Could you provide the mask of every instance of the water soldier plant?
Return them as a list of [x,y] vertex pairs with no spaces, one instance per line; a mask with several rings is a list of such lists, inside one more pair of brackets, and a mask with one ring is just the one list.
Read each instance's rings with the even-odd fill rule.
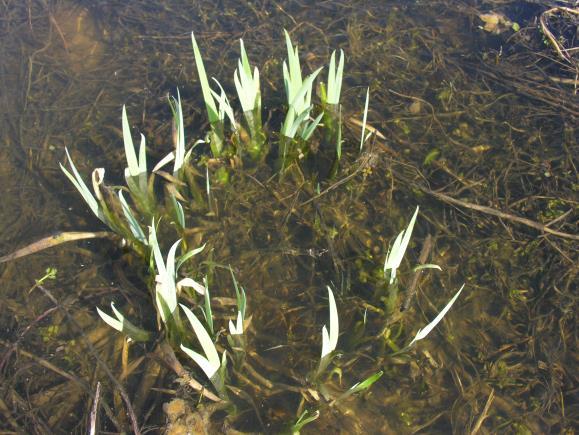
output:
[[[320,111],[315,117],[310,116],[314,108],[312,97],[314,81],[323,68],[319,68],[303,78],[298,48],[294,47],[288,32],[284,30],[287,52],[287,60],[283,62],[282,68],[287,104],[287,111],[279,132],[277,145],[274,150],[277,155],[277,167],[281,175],[289,165],[302,159],[312,152],[308,142],[318,127],[323,126],[326,142],[334,143],[335,151],[333,158],[335,167],[341,156],[341,137],[340,100],[344,63],[344,53],[340,51],[340,60],[336,67],[335,52],[331,55],[327,85],[322,85]],[[259,70],[255,66],[252,72],[243,41],[240,39],[240,58],[234,74],[234,82],[245,120],[245,126],[236,121],[232,108],[219,82],[214,79],[220,90],[219,94],[211,89],[201,54],[193,33],[192,40],[196,66],[211,128],[211,132],[207,137],[213,157],[218,158],[237,156],[245,164],[255,164],[263,161],[273,141],[273,137],[267,137],[262,121]],[[226,118],[229,122],[232,137],[229,143],[226,138]],[[326,123],[320,123],[325,115]]]
[[[235,295],[235,314],[226,314],[227,328],[218,326],[214,320],[209,284],[215,277],[215,262],[208,260],[204,265],[213,265],[205,271],[200,265],[190,266],[194,257],[208,252],[192,235],[188,224],[201,215],[215,216],[211,175],[213,171],[205,154],[192,152],[201,144],[207,144],[211,158],[219,162],[219,170],[234,174],[242,166],[260,167],[267,164],[266,158],[271,152],[280,181],[291,166],[299,168],[305,157],[316,160],[316,152],[311,146],[311,138],[318,132],[326,152],[330,148],[331,169],[327,174],[336,176],[342,153],[342,112],[340,101],[344,62],[343,50],[336,64],[336,52],[331,53],[327,83],[320,86],[320,105],[311,101],[315,82],[323,67],[303,77],[298,51],[285,31],[287,61],[283,62],[282,72],[287,102],[287,110],[278,135],[268,135],[262,121],[259,71],[256,66],[252,71],[244,45],[240,39],[240,55],[234,75],[234,82],[244,119],[243,123],[237,121],[235,112],[222,86],[213,78],[218,90],[211,88],[198,45],[192,33],[192,42],[196,66],[211,130],[187,149],[181,95],[168,99],[173,115],[174,149],[148,173],[146,141],[142,134],[137,153],[131,134],[126,108],[122,108],[122,130],[127,166],[125,170],[126,187],[110,187],[104,184],[104,168],[94,169],[92,176],[92,193],[84,181],[66,150],[70,171],[61,165],[62,170],[79,192],[95,216],[123,239],[148,267],[149,290],[161,338],[176,351],[188,356],[210,382],[219,399],[231,405],[229,411],[234,416],[238,400],[252,402],[251,395],[241,391],[242,380],[253,377],[267,389],[273,389],[273,383],[257,373],[252,364],[258,357],[253,350],[251,361],[247,333],[251,319],[247,314],[246,290],[238,283],[232,268],[227,266]],[[355,394],[365,391],[384,374],[380,369],[344,391],[332,385],[332,373],[342,370],[335,365],[339,341],[339,310],[333,290],[327,285],[329,320],[322,328],[322,351],[314,369],[296,381],[295,391],[301,391],[302,398],[295,422],[289,430],[297,434],[304,425],[315,420],[325,408],[333,407]],[[418,206],[406,229],[399,233],[386,255],[382,270],[388,297],[397,297],[399,285],[398,271],[402,265],[418,215]],[[159,335],[130,321],[111,303],[113,317],[97,307],[97,312],[104,322],[134,342],[147,342]],[[410,342],[392,355],[408,351],[436,327],[460,295],[462,287],[433,320],[418,332]],[[366,130],[369,92],[366,94],[360,151],[369,137]],[[320,192],[313,186],[324,181],[322,177],[311,180],[311,192]],[[441,269],[435,265],[425,264],[414,269]],[[173,170],[170,174],[161,169],[173,161]],[[166,249],[164,241],[177,239]],[[159,183],[164,194],[159,198]],[[311,405],[313,396],[319,403]],[[188,322],[182,321],[182,310]]]

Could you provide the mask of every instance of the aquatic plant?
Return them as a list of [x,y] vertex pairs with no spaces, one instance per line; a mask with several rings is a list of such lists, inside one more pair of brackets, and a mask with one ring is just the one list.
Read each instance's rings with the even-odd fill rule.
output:
[[202,324],[188,307],[182,304],[181,307],[185,313],[206,356],[204,356],[182,344],[180,346],[185,353],[194,360],[197,365],[201,368],[222,398],[227,398],[225,390],[225,374],[227,361],[226,356],[226,351],[223,352],[221,359],[219,358],[217,350],[210,335]]
[[[149,174],[147,166],[146,140],[142,133],[138,150],[133,142],[126,107],[122,108],[122,131],[126,161],[125,176],[130,202],[126,198],[122,188],[112,195],[113,190],[104,184],[104,168],[93,170],[93,194],[83,180],[67,150],[67,155],[72,174],[61,164],[63,171],[77,189],[93,213],[112,230],[124,239],[142,258],[150,258],[151,273],[155,280],[153,295],[156,309],[170,341],[177,344],[185,334],[178,311],[178,295],[182,287],[189,287],[204,295],[204,315],[209,332],[214,335],[209,289],[205,280],[204,286],[187,276],[177,282],[177,269],[185,261],[200,252],[202,248],[187,251],[187,241],[182,238],[172,244],[164,260],[157,236],[157,225],[164,222],[184,233],[187,219],[179,198],[192,197],[199,199],[199,188],[186,173],[194,146],[204,141],[198,141],[186,151],[183,112],[180,94],[177,89],[177,98],[168,98],[173,115],[174,137],[174,150],[162,159]],[[208,139],[213,157],[219,157],[236,152],[258,162],[263,157],[268,145],[261,121],[261,99],[259,71],[255,66],[252,72],[243,41],[240,39],[240,58],[234,74],[234,81],[250,138],[243,142],[238,132],[239,125],[236,121],[233,109],[221,85],[214,79],[220,92],[211,89],[198,45],[192,32],[192,42],[195,61],[211,129]],[[298,48],[293,46],[289,34],[285,32],[288,59],[283,64],[283,74],[288,106],[286,116],[280,131],[280,146],[278,150],[281,172],[290,163],[307,152],[305,145],[320,124],[324,112],[311,119],[313,83],[322,68],[303,78],[301,70]],[[335,107],[339,105],[344,64],[344,55],[341,51],[337,67],[334,52],[331,57],[328,75],[326,104]],[[113,305],[114,318],[98,310],[99,315],[111,326],[136,341],[149,339],[151,334],[129,322]],[[232,273],[238,304],[237,323],[230,323],[231,345],[240,354],[243,350],[243,326],[245,319],[245,291],[239,288]],[[332,290],[330,335],[324,335],[325,346],[336,345],[337,316]],[[156,174],[164,179],[168,201],[157,201],[154,186]],[[206,203],[211,211],[210,172],[206,168]],[[228,143],[225,134],[225,120],[229,120],[234,140]],[[148,237],[143,229],[143,221],[152,220]],[[165,172],[161,168],[173,161],[172,175]],[[177,251],[180,246],[185,252],[178,260]],[[337,142],[341,147],[341,125]],[[182,180],[186,180],[189,189],[185,191]],[[328,360],[329,356],[324,354],[322,360]]]
[[114,329],[126,335],[128,339],[138,342],[141,341],[145,342],[151,340],[151,333],[143,329],[136,326],[126,319],[124,315],[117,310],[113,302],[111,302],[111,307],[116,319],[101,310],[97,307],[97,311],[102,320]]
[[245,333],[247,320],[246,317],[246,310],[247,302],[245,289],[239,285],[231,267],[229,268],[236,296],[237,314],[235,321],[229,319],[228,328],[230,334],[226,337],[233,354],[235,366],[239,369],[245,361],[247,341],[246,343]]
[[66,147],[65,151],[72,170],[72,174],[60,163],[60,167],[63,172],[78,191],[95,216],[107,225],[109,224],[106,219],[98,202],[86,185],[83,179],[79,173]]
[[249,134],[249,144],[245,145],[251,158],[255,161],[259,161],[267,151],[266,137],[263,130],[261,114],[261,97],[259,71],[257,67],[254,67],[253,75],[251,69],[243,41],[240,38],[240,47],[241,57],[238,61],[238,66],[234,74],[234,79],[235,85],[246,122],[247,130]]
[[[205,171],[205,198],[188,164],[195,146],[206,141],[198,140],[186,151],[183,113],[180,93],[177,89],[177,98],[170,97],[169,102],[173,114],[174,138],[174,150],[158,162],[149,174],[147,166],[146,138],[141,133],[138,151],[133,142],[126,107],[122,108],[122,133],[127,166],[124,171],[127,188],[118,189],[115,196],[110,194],[115,191],[104,184],[104,168],[94,169],[92,176],[93,194],[80,175],[68,151],[66,153],[72,174],[61,163],[61,169],[77,189],[93,213],[112,230],[123,238],[141,256],[146,257],[151,248],[142,227],[143,222],[156,218],[158,222],[165,220],[183,232],[186,224],[185,212],[180,201],[185,201],[187,197],[193,198],[198,205],[212,208],[209,167]],[[342,50],[337,66],[334,51],[331,56],[327,84],[327,94],[323,93],[322,111],[314,118],[309,117],[313,108],[312,95],[314,81],[323,68],[318,69],[306,77],[302,76],[298,48],[293,46],[289,34],[285,32],[287,60],[283,62],[283,75],[287,101],[287,110],[284,122],[281,126],[277,151],[279,169],[281,173],[293,162],[299,162],[309,151],[308,142],[318,127],[327,111],[328,116],[324,126],[327,135],[335,142],[334,173],[341,155],[342,134],[340,100],[344,63],[344,55]],[[240,134],[240,125],[235,119],[235,113],[223,88],[214,78],[220,92],[213,91],[210,85],[198,45],[192,32],[192,42],[195,61],[211,129],[207,138],[213,156],[217,158],[237,155],[243,159],[246,155],[254,163],[261,162],[271,143],[265,135],[261,119],[261,93],[258,67],[254,67],[253,72],[242,40],[240,40],[240,58],[234,74],[234,81],[245,120],[245,134]],[[155,193],[155,174],[165,180],[166,201],[158,200]],[[225,123],[228,119],[233,135],[229,141],[225,135]],[[217,180],[227,180],[226,169],[222,166]],[[172,175],[165,172],[161,168],[173,161]],[[130,194],[130,203],[125,197],[124,190]]]
[[[261,119],[261,97],[259,71],[255,66],[252,71],[243,41],[240,39],[240,55],[234,75],[235,86],[244,116],[244,123],[236,122],[234,110],[221,84],[213,78],[217,91],[211,88],[197,42],[192,34],[193,52],[210,127],[205,139],[197,141],[187,150],[181,96],[168,99],[173,116],[174,149],[148,173],[146,144],[143,134],[137,151],[132,140],[126,108],[122,109],[123,140],[127,166],[125,170],[126,188],[111,188],[104,185],[104,169],[95,169],[92,177],[93,193],[86,185],[66,150],[72,173],[61,164],[62,170],[79,192],[93,213],[123,239],[148,264],[150,291],[163,339],[190,357],[211,383],[222,401],[231,402],[230,391],[237,392],[236,396],[245,397],[233,383],[247,372],[260,379],[249,358],[247,330],[248,324],[246,291],[238,282],[230,266],[229,270],[235,294],[235,316],[229,316],[224,329],[215,324],[209,284],[213,271],[205,275],[202,283],[197,280],[202,271],[187,267],[185,275],[179,270],[187,261],[204,251],[205,245],[195,247],[188,235],[187,222],[193,220],[196,209],[215,216],[213,182],[226,184],[229,172],[238,166],[227,164],[231,159],[255,165],[264,164],[264,156],[277,144],[277,169],[282,176],[291,164],[299,165],[310,152],[308,140],[322,127],[322,152],[331,151],[322,157],[331,160],[330,176],[336,175],[342,151],[342,125],[340,99],[345,56],[341,50],[338,63],[335,50],[331,55],[326,85],[321,86],[321,109],[315,116],[316,105],[312,103],[313,85],[322,67],[304,77],[301,70],[298,48],[292,44],[289,34],[285,32],[287,60],[283,62],[282,72],[288,107],[277,140],[267,137]],[[315,411],[302,411],[290,430],[295,434],[306,424],[316,419],[325,406],[332,406],[368,389],[383,376],[381,369],[345,390],[330,388],[331,372],[341,372],[339,362],[335,362],[339,336],[339,316],[334,291],[327,285],[329,321],[322,326],[322,348],[317,368],[302,380],[314,397],[325,398],[325,404]],[[417,207],[406,229],[399,233],[387,252],[382,270],[390,296],[398,293],[398,273],[409,244],[419,211]],[[111,302],[114,317],[97,308],[97,312],[104,322],[133,341],[147,342],[154,334],[130,322]],[[425,338],[443,318],[461,293],[462,287],[434,319],[417,333],[413,340],[398,353],[408,351],[416,342]],[[193,155],[193,150],[198,144],[208,143],[213,158],[219,162],[217,172],[208,166],[206,157]],[[371,134],[367,129],[369,91],[367,91],[362,124],[360,152]],[[159,239],[177,233],[177,238],[166,251]],[[158,199],[155,188],[156,178],[162,179],[165,197]],[[173,161],[172,174],[161,168]],[[440,268],[435,265],[422,265],[417,268]],[[224,134],[227,122],[232,134]],[[185,313],[189,326],[182,319],[181,311]],[[145,222],[151,222],[145,235]],[[228,370],[227,358],[233,362]],[[197,168],[206,165],[203,172]],[[261,379],[268,386],[270,381]]]
[[[312,99],[314,81],[323,68],[319,68],[307,76],[302,76],[298,47],[293,45],[288,32],[284,31],[287,53],[287,58],[283,63],[282,70],[287,103],[287,111],[279,132],[279,138],[277,146],[278,165],[281,175],[291,163],[299,161],[310,152],[308,143],[318,127],[323,125],[327,139],[335,145],[334,160],[341,158],[341,130],[340,99],[344,65],[344,55],[342,50],[337,66],[334,51],[331,56],[328,74],[327,90],[322,91],[322,110],[313,118],[311,114],[313,108]],[[259,71],[255,66],[252,72],[243,41],[240,39],[240,57],[234,75],[234,83],[245,120],[244,130],[235,119],[232,108],[219,82],[214,79],[221,92],[216,94],[211,88],[197,42],[192,33],[192,42],[197,70],[212,132],[208,136],[212,154],[215,158],[237,155],[248,163],[261,161],[271,146],[271,138],[267,139],[261,120],[261,99]],[[229,120],[234,138],[228,143],[225,134],[225,114]],[[326,122],[321,123],[327,111]]]
[[368,139],[371,134],[372,133],[368,133],[366,136],[367,117],[369,105],[369,87],[367,90],[364,107],[363,115],[362,128],[360,144],[360,153],[365,143]]
[[329,319],[330,331],[329,334],[325,325],[323,326],[322,333],[323,342],[322,347],[322,351],[321,358],[327,357],[332,352],[335,350],[337,345],[339,332],[339,323],[337,309],[334,296],[332,290],[328,285],[329,307],[330,318]]
[[329,333],[326,325],[323,326],[322,331],[322,351],[319,365],[314,378],[317,379],[321,376],[331,362],[334,356],[338,341],[339,331],[339,320],[337,308],[333,292],[329,286],[327,285],[329,306]]
[[325,128],[324,139],[321,144],[319,152],[323,157],[332,162],[328,175],[331,177],[335,176],[338,170],[338,165],[341,158],[342,150],[342,111],[340,101],[344,67],[344,52],[340,49],[340,58],[336,66],[336,51],[332,52],[328,69],[327,84],[321,83],[320,88],[320,93],[321,105],[323,112],[323,124]]
[[215,157],[220,157],[223,150],[225,140],[224,127],[223,123],[219,116],[215,103],[213,94],[211,90],[200,51],[193,33],[191,33],[192,42],[196,67],[197,69],[208,116],[211,127],[211,134],[210,143],[212,152]]
[[413,344],[420,340],[424,339],[438,324],[448,312],[459,296],[463,290],[465,285],[463,284],[461,287],[445,306],[433,320],[423,328],[419,329],[416,335],[412,340],[404,349],[409,349]]
[[409,243],[419,209],[419,207],[417,207],[406,229],[400,232],[387,253],[384,265],[384,272],[385,276],[389,276],[389,283],[393,284],[396,278],[396,272],[401,263]]
[[335,58],[336,51],[332,51],[328,72],[326,103],[332,106],[338,106],[340,101],[344,64],[344,54],[343,50],[340,50],[340,57],[338,65],[336,67]]
[[308,424],[318,419],[320,415],[320,411],[316,410],[312,412],[306,409],[301,414],[295,422],[290,428],[289,432],[293,435],[299,435],[302,428]]
[[125,106],[123,106],[122,113],[122,129],[124,146],[127,165],[125,169],[125,179],[132,198],[138,209],[148,217],[152,215],[152,210],[154,199],[152,188],[148,183],[146,152],[146,140],[143,134],[139,135],[141,139],[139,147],[138,158],[137,158],[131,134]]

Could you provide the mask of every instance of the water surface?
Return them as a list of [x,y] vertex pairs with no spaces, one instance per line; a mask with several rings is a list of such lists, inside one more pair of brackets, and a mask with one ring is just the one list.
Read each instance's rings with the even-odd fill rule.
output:
[[[255,407],[244,408],[233,426],[236,430],[278,433],[307,409],[321,409],[320,418],[304,428],[303,433],[539,433],[572,431],[577,421],[576,327],[577,219],[576,123],[579,109],[572,85],[573,63],[558,62],[552,51],[540,44],[532,19],[543,10],[514,2],[496,8],[523,29],[516,32],[506,24],[494,34],[481,29],[480,11],[462,2],[309,2],[107,2],[7,2],[0,8],[0,82],[0,181],[2,185],[0,248],[3,255],[57,231],[103,229],[59,170],[67,146],[86,180],[94,167],[106,167],[109,183],[121,183],[124,160],[120,122],[121,106],[126,104],[135,137],[139,131],[146,135],[152,162],[171,151],[171,116],[166,95],[182,92],[188,143],[202,136],[207,124],[191,50],[190,31],[196,34],[210,75],[219,77],[231,96],[239,38],[243,37],[250,59],[262,71],[263,115],[272,131],[278,129],[284,100],[280,64],[285,55],[282,28],[299,44],[304,70],[311,71],[327,63],[332,49],[343,48],[347,58],[343,97],[346,142],[343,179],[356,169],[365,87],[370,86],[369,124],[384,136],[372,141],[371,164],[313,204],[303,205],[313,193],[291,181],[264,189],[247,177],[237,177],[230,188],[215,188],[221,205],[219,216],[199,216],[199,243],[210,242],[213,263],[231,264],[247,291],[252,321],[250,340],[256,370],[281,388],[268,389],[251,374],[235,386],[248,392]],[[168,412],[175,434],[180,423],[208,425],[202,414],[162,407],[177,396],[197,405],[197,395],[175,382],[175,375],[150,358],[155,346],[128,345],[98,319],[94,307],[115,302],[152,329],[156,319],[140,276],[143,267],[125,249],[105,240],[66,244],[0,266],[0,369],[0,430],[10,433],[87,433],[97,382],[102,382],[99,428],[104,433],[132,430],[117,385],[126,388],[142,432],[163,432]],[[381,369],[385,374],[368,392],[331,407],[306,391],[306,374],[315,367],[321,346],[321,327],[327,320],[326,284],[335,287],[343,332],[330,389],[344,390]],[[407,223],[416,205],[422,207],[398,296],[383,294],[381,268],[390,242]],[[440,327],[405,356],[391,356],[433,318],[464,281],[466,290]],[[443,272],[422,274],[411,299],[412,270],[429,235],[433,245],[427,261],[441,265]],[[216,272],[214,297],[233,297],[229,278]],[[226,302],[215,309],[221,325],[232,312]],[[56,278],[34,286],[50,266],[58,270]],[[217,414],[209,431],[224,431],[224,416]],[[179,355],[186,368],[203,380],[190,361]],[[546,234],[539,226],[547,224],[564,236]],[[528,218],[535,226],[511,219]]]

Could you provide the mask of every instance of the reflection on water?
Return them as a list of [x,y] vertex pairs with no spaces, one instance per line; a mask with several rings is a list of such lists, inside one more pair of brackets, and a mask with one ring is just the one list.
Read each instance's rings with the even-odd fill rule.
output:
[[[530,18],[541,14],[540,6],[498,5],[496,10],[512,24],[487,33],[479,11],[459,1],[422,3],[371,2],[353,6],[348,3],[244,2],[194,2],[143,4],[139,2],[10,2],[0,6],[0,108],[1,256],[58,230],[103,230],[57,167],[67,146],[85,177],[96,167],[106,167],[109,183],[120,183],[124,163],[119,110],[125,103],[135,130],[145,133],[152,162],[171,151],[171,117],[166,95],[179,88],[184,102],[187,139],[192,144],[206,129],[205,111],[193,63],[189,32],[195,30],[210,75],[218,77],[232,96],[238,37],[243,37],[252,63],[261,67],[264,105],[263,116],[273,131],[279,127],[283,97],[280,59],[284,59],[283,27],[299,45],[304,69],[311,71],[326,63],[333,48],[343,47],[347,58],[344,88],[345,157],[341,184],[322,183],[319,190],[331,189],[312,204],[313,188],[297,177],[278,184],[263,173],[235,177],[228,187],[215,186],[217,213],[196,216],[191,237],[196,244],[208,243],[210,255],[197,267],[214,272],[212,289],[218,326],[231,317],[233,292],[230,279],[219,266],[231,264],[247,292],[251,316],[249,368],[234,376],[241,406],[234,419],[201,400],[193,390],[175,380],[174,371],[158,360],[159,346],[129,344],[99,320],[94,309],[115,300],[127,316],[154,331],[156,322],[143,279],[143,266],[123,248],[105,240],[64,245],[1,266],[0,355],[0,430],[22,433],[87,433],[99,381],[98,427],[105,432],[132,431],[134,419],[143,431],[161,431],[168,419],[171,434],[192,426],[211,433],[236,430],[278,432],[297,420],[302,411],[320,409],[320,417],[302,430],[334,433],[565,432],[577,422],[574,399],[575,321],[576,236],[577,146],[574,128],[579,108],[572,94],[573,60],[554,62],[555,53],[542,45]],[[367,392],[330,405],[307,386],[306,374],[318,363],[322,328],[327,318],[326,283],[335,287],[341,324],[340,356],[327,386],[331,396],[382,369],[384,376]],[[443,273],[424,272],[414,284],[408,265],[403,268],[401,293],[386,295],[381,270],[389,244],[406,223],[416,204],[422,206],[409,258],[416,265],[425,240],[433,239],[426,261],[441,265]],[[465,292],[439,328],[407,355],[392,355],[438,312],[462,281],[467,283]],[[361,110],[368,84],[371,91],[369,123],[385,137],[375,141],[364,166],[358,164]],[[553,15],[547,23],[565,38],[565,16]],[[49,266],[58,269],[56,277],[35,285]],[[203,375],[179,355],[181,362],[200,380]]]

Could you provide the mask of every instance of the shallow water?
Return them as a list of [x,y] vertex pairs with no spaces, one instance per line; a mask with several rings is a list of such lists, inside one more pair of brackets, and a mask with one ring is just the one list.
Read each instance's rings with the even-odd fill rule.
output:
[[[514,433],[571,432],[577,423],[576,280],[577,224],[576,122],[579,111],[573,87],[553,79],[569,79],[569,65],[551,60],[551,52],[535,42],[537,30],[529,20],[541,11],[515,2],[500,9],[523,28],[491,34],[481,29],[480,12],[461,2],[361,2],[354,5],[337,2],[222,2],[218,10],[213,3],[64,2],[9,2],[1,6],[0,81],[0,181],[2,185],[0,256],[57,231],[104,230],[57,167],[67,146],[85,179],[94,167],[105,167],[108,183],[120,183],[124,162],[120,123],[121,105],[126,104],[135,137],[139,130],[146,135],[152,162],[171,151],[171,116],[166,96],[179,88],[184,103],[187,140],[192,144],[206,128],[205,111],[193,61],[189,32],[194,30],[210,75],[218,77],[232,96],[238,37],[243,37],[251,62],[262,71],[263,117],[277,130],[284,98],[280,63],[286,54],[281,29],[288,29],[299,46],[304,69],[310,71],[326,63],[333,48],[343,48],[347,58],[343,97],[346,141],[343,178],[358,168],[359,125],[367,85],[371,93],[369,123],[385,137],[372,142],[371,164],[319,199],[315,207],[305,203],[313,194],[296,179],[277,184],[266,183],[267,173],[256,174],[259,183],[240,175],[228,187],[215,187],[218,215],[195,217],[196,242],[209,244],[212,254],[200,267],[216,269],[213,286],[218,324],[231,317],[231,282],[218,265],[231,264],[248,293],[248,309],[253,316],[249,340],[254,370],[277,385],[271,389],[251,373],[234,384],[251,396],[254,407],[247,405],[231,424],[238,430],[277,433],[296,420],[303,409],[321,409],[320,418],[304,428],[303,433]],[[102,433],[132,430],[117,385],[125,387],[143,432],[161,432],[167,423],[162,406],[176,396],[196,405],[198,395],[174,382],[175,376],[149,358],[155,346],[127,345],[119,335],[101,323],[93,307],[107,307],[112,300],[151,330],[156,320],[141,275],[143,266],[124,249],[107,240],[66,244],[1,265],[0,364],[0,431],[19,433],[86,433],[98,380],[102,385],[98,425]],[[385,375],[367,392],[331,406],[307,390],[307,376],[319,359],[322,326],[327,320],[326,284],[335,288],[341,322],[340,351],[328,388],[334,396],[381,369]],[[390,242],[405,227],[416,204],[422,207],[398,295],[386,295],[380,271]],[[407,354],[392,356],[430,320],[465,281],[466,289],[438,329]],[[434,242],[428,261],[442,266],[442,273],[422,273],[414,298],[406,298],[414,265],[429,234]],[[179,416],[166,407],[174,431],[193,414],[203,426],[209,421],[190,410]],[[514,219],[516,215],[565,234],[554,235]],[[58,269],[57,276],[34,286],[49,266]],[[223,415],[217,415],[209,432],[223,431]],[[201,380],[193,365],[181,354],[179,359]],[[468,204],[505,212],[498,217]]]

